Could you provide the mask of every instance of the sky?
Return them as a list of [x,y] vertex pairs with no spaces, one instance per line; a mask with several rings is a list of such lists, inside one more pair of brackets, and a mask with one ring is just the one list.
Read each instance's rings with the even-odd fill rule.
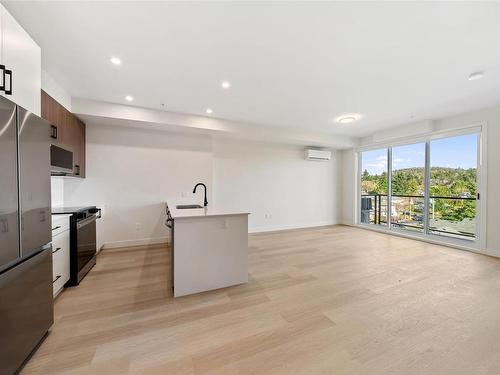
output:
[[[431,167],[465,168],[463,169],[475,168],[477,164],[477,134],[471,134],[462,136],[446,138],[431,141],[430,153]],[[425,143],[420,143],[416,144],[406,145],[392,148],[393,170],[415,167],[424,167],[425,163]],[[371,174],[379,174],[387,170],[387,149],[362,152],[362,171],[367,170]]]

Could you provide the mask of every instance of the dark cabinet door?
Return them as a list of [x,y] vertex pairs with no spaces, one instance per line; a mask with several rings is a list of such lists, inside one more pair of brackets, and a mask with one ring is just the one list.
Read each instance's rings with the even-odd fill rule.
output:
[[68,111],[63,107],[49,95],[45,91],[41,90],[41,117],[50,123],[49,133],[52,144],[56,144],[61,147],[65,148],[65,143],[67,140],[67,115]]
[[76,177],[85,177],[85,124],[60,104],[43,90],[41,91],[42,107],[41,109],[42,117],[50,123],[49,133],[51,138],[51,143],[70,151],[73,152],[73,175]]

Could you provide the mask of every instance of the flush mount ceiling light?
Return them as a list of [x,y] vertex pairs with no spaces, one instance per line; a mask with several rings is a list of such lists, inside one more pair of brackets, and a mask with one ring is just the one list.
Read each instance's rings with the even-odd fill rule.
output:
[[476,72],[474,72],[469,75],[468,80],[470,81],[477,80],[483,78],[484,74],[484,72],[480,71]]
[[208,114],[212,114],[213,112],[214,111],[210,108],[207,108],[205,112]]
[[222,81],[221,86],[224,89],[229,89],[231,87],[231,83],[228,81]]
[[335,119],[335,121],[339,123],[344,124],[352,123],[359,120],[362,116],[360,114],[354,113],[348,113],[350,114],[345,114],[340,116]]
[[125,95],[125,100],[130,101],[128,102],[132,102],[134,99],[132,96],[128,95],[126,97]]
[[111,63],[115,65],[121,65],[122,63],[121,59],[117,57],[111,57],[110,60]]

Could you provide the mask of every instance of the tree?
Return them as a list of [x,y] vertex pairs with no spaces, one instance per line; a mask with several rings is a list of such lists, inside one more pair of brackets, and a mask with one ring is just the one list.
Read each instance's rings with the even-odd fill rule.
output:
[[[443,197],[441,198],[434,198],[434,215],[439,218],[455,222],[461,221],[467,219],[474,219],[476,214],[475,210],[476,204],[475,200],[457,199],[449,199],[449,197],[475,197],[477,189],[476,178],[477,180],[477,172],[475,168],[466,169],[456,168],[432,167],[430,173],[430,197]],[[392,195],[422,195],[425,190],[424,168],[408,168],[394,171],[392,177]],[[377,175],[371,175],[365,168],[361,177],[363,193],[368,194],[387,194],[387,173],[383,172]]]

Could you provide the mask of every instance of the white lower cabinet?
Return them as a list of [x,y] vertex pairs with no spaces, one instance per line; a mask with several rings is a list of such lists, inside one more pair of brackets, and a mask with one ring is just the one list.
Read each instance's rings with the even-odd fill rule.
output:
[[[70,240],[69,221],[69,217],[61,218],[58,217],[55,221],[53,218],[53,229],[58,226],[59,225],[54,226],[55,222],[64,223],[64,218],[68,224],[54,230],[53,230],[52,245],[53,267],[53,296],[56,297],[62,290],[65,283],[69,280],[70,274]],[[60,229],[64,229],[61,232]]]

